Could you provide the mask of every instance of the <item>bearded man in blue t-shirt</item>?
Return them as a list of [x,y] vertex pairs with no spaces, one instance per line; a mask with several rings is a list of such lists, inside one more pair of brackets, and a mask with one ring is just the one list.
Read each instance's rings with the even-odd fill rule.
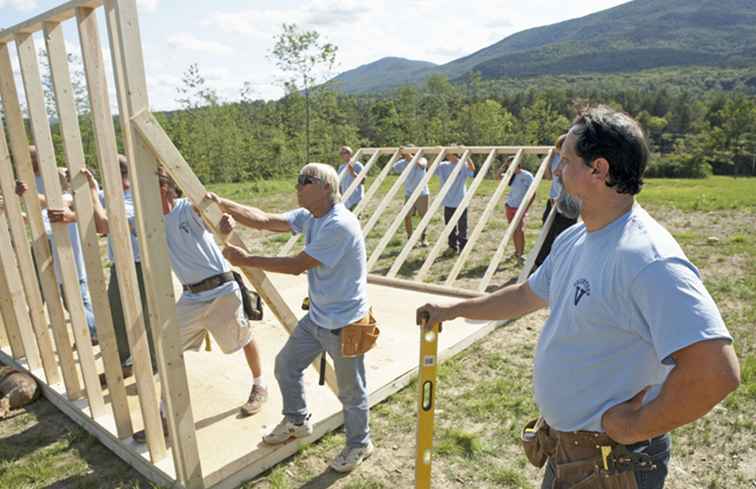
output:
[[557,238],[547,259],[527,281],[475,299],[447,305],[426,304],[418,309],[418,322],[433,323],[463,317],[479,320],[496,320],[516,318],[547,306],[551,311],[539,338],[534,361],[534,393],[541,417],[532,429],[522,432],[529,459],[539,467],[548,461],[542,489],[584,488],[607,489],[662,489],[670,455],[670,431],[702,417],[739,385],[739,368],[731,337],[714,302],[704,286],[697,268],[689,261],[674,238],[635,201],[650,152],[639,124],[628,116],[603,106],[587,109],[576,118],[563,145],[560,166],[555,170],[569,194],[582,201],[582,223],[569,228]]
[[233,220],[248,227],[276,232],[304,233],[305,251],[290,257],[270,257],[252,256],[240,248],[228,245],[222,253],[234,265],[257,268],[272,272],[297,275],[306,272],[308,280],[309,311],[301,320],[276,358],[275,373],[283,398],[283,420],[268,434],[262,438],[265,443],[272,445],[284,443],[293,438],[307,437],[313,432],[304,395],[303,372],[323,351],[327,352],[333,360],[339,391],[338,395],[343,407],[346,438],[346,446],[330,465],[337,472],[349,472],[372,454],[374,448],[371,442],[368,424],[369,407],[364,355],[346,357],[342,354],[341,331],[346,326],[364,319],[369,313],[367,294],[367,270],[365,244],[359,221],[341,202],[338,175],[333,167],[319,163],[309,163],[300,171],[296,185],[299,208],[283,214],[272,214],[209,194],[209,198],[217,202],[226,213],[221,222],[221,231],[231,232]]

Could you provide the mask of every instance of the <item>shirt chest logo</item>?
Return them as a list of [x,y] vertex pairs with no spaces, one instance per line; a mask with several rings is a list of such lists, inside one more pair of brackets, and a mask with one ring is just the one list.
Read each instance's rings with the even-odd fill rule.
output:
[[188,234],[190,234],[190,226],[188,222],[186,221],[182,221],[179,225],[179,229],[185,233]]
[[574,301],[574,305],[577,306],[583,297],[590,294],[591,289],[588,280],[584,279],[578,279],[574,284],[575,290]]

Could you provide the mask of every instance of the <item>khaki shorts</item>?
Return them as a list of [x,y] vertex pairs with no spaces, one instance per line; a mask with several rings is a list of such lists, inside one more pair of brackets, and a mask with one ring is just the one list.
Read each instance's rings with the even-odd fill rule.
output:
[[[426,214],[428,208],[429,200],[429,195],[421,195],[416,199],[406,217],[410,217],[416,214],[422,217]],[[405,203],[408,199],[408,196],[405,196]]]
[[252,331],[244,314],[240,291],[223,295],[210,302],[177,302],[176,317],[181,335],[183,350],[190,350],[198,351],[202,345],[205,337],[205,332],[209,331],[224,353],[232,353],[246,346],[252,339]]

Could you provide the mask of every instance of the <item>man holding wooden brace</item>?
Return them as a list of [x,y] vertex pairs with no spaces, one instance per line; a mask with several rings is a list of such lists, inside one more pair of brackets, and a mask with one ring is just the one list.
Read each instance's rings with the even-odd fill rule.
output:
[[298,275],[306,271],[308,277],[309,311],[299,322],[296,328],[276,358],[275,373],[283,398],[283,420],[262,440],[271,445],[283,443],[291,439],[309,436],[313,431],[304,395],[303,372],[324,350],[332,357],[338,384],[338,396],[343,406],[347,445],[329,466],[339,472],[350,472],[373,452],[368,423],[369,404],[363,353],[371,347],[378,335],[367,300],[367,272],[365,244],[358,219],[341,203],[338,175],[332,166],[311,162],[300,171],[296,185],[299,208],[283,214],[270,214],[256,208],[244,206],[212,194],[207,196],[217,202],[226,213],[221,222],[221,231],[231,232],[233,219],[248,227],[277,232],[305,233],[305,247],[303,252],[290,257],[268,257],[252,256],[236,246],[226,246],[224,256],[234,265],[257,268],[272,272]]

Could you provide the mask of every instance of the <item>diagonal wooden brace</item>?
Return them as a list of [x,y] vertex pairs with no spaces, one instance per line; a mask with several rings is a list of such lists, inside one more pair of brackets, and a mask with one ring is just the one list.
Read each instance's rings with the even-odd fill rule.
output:
[[[131,119],[140,135],[162,165],[201,213],[203,218],[209,225],[210,229],[221,241],[248,250],[236,232],[226,236],[221,233],[218,227],[222,214],[220,207],[214,202],[206,198],[207,191],[153,115],[146,110],[134,115]],[[296,327],[298,320],[277,290],[264,271],[256,268],[242,267],[244,273],[284,328],[291,335]],[[326,366],[326,381],[333,392],[338,395],[338,388],[333,368],[329,361]],[[311,364],[320,373],[319,360]]]

